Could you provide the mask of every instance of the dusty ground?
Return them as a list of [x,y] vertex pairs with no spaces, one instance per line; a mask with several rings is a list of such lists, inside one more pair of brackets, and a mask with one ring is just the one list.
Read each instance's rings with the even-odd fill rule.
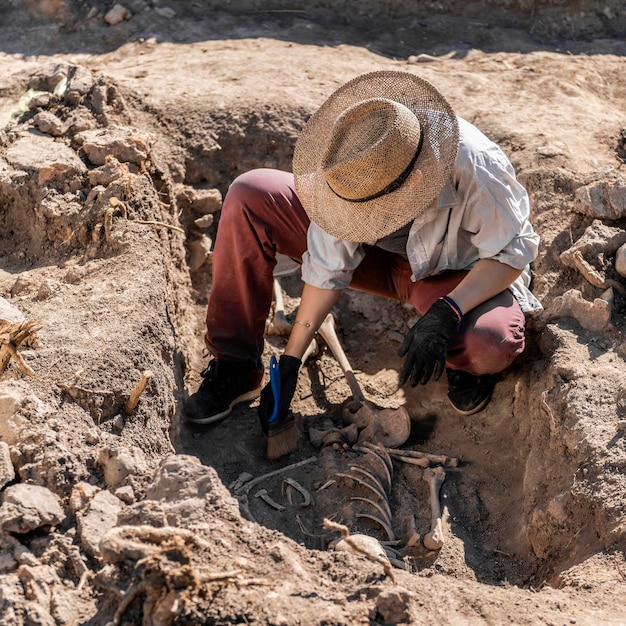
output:
[[[17,348],[0,377],[0,574],[0,622],[15,624],[386,624],[626,624],[626,442],[620,423],[626,412],[625,282],[615,270],[616,251],[626,241],[625,116],[624,14],[618,4],[541,6],[515,14],[516,3],[487,3],[493,12],[471,5],[456,14],[451,2],[402,18],[403,4],[360,3],[359,16],[325,10],[239,3],[227,14],[190,2],[128,2],[133,17],[109,26],[103,18],[110,5],[37,1],[0,3],[0,318],[18,325],[41,321]],[[314,447],[305,429],[340,425],[350,390],[325,343],[303,368],[293,408],[302,426],[300,450],[277,463],[266,462],[254,403],[214,427],[193,430],[182,421],[181,400],[199,384],[205,297],[211,285],[210,246],[219,217],[220,199],[233,177],[254,166],[289,167],[295,137],[309,115],[336,87],[359,73],[386,68],[412,71],[437,85],[460,115],[475,123],[506,150],[532,197],[532,221],[543,238],[533,288],[546,310],[529,324],[528,349],[506,375],[486,412],[464,419],[447,407],[443,382],[408,391],[397,389],[398,340],[415,318],[402,306],[347,291],[336,311],[341,340],[366,396],[381,407],[405,406],[412,418],[412,433],[402,448],[459,457],[462,465],[447,469],[441,495],[445,544],[439,551],[403,550],[406,523],[414,514],[417,533],[429,532],[429,493],[420,468],[395,461],[387,495],[402,568],[388,572],[366,558],[325,550],[338,533],[322,528],[323,516],[348,517],[355,483],[331,481],[367,456],[363,451]],[[297,274],[283,280],[287,317],[292,320],[301,286]],[[126,403],[144,371],[152,373],[135,409]],[[284,348],[286,337],[268,334],[265,361]],[[386,539],[378,525],[361,519],[352,529]],[[313,497],[308,507],[284,480],[297,480]],[[585,277],[570,260],[577,249],[594,270]],[[282,511],[255,496],[264,488]],[[256,483],[239,483],[244,471],[254,479],[276,472]],[[38,91],[28,107],[23,97],[29,88]]]

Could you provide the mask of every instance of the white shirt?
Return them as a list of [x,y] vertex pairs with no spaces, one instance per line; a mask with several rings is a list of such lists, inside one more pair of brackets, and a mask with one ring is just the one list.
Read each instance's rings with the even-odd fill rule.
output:
[[[512,165],[500,148],[470,123],[459,118],[460,143],[455,166],[450,179],[434,202],[414,221],[399,231],[380,240],[368,243],[403,255],[410,263],[413,281],[438,274],[446,270],[469,270],[481,259],[494,259],[524,272],[509,288],[525,312],[540,310],[542,306],[529,290],[531,277],[529,264],[537,258],[539,238],[529,221],[529,201],[527,192],[517,180]],[[304,282],[323,289],[344,289],[349,285],[352,276],[365,254],[363,244],[336,239],[312,222],[307,233],[308,249],[303,256],[302,275]]]

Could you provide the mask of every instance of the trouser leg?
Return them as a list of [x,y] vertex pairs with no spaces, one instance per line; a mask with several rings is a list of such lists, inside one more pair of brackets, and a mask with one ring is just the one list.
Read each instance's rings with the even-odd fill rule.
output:
[[217,230],[213,256],[213,280],[207,308],[205,343],[209,351],[218,359],[253,360],[262,355],[265,324],[272,300],[273,272],[278,252],[300,261],[306,248],[306,234],[309,221],[295,193],[292,174],[278,170],[258,169],[243,174],[233,181],[225,197]]

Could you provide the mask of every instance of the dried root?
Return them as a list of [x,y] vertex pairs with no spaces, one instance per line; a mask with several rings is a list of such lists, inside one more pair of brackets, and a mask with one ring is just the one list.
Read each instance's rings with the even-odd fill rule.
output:
[[392,566],[388,559],[384,550],[378,541],[374,538],[363,535],[357,535],[351,536],[348,528],[345,526],[332,521],[327,518],[322,522],[325,529],[337,531],[341,534],[341,539],[350,549],[353,553],[363,555],[369,560],[382,566],[385,574],[395,583]]
[[30,376],[34,375],[33,371],[25,362],[17,350],[22,345],[36,345],[36,334],[44,325],[38,320],[32,320],[21,322],[9,322],[5,320],[0,320],[0,375],[4,372],[8,365],[10,360],[13,359],[20,370],[24,374]]

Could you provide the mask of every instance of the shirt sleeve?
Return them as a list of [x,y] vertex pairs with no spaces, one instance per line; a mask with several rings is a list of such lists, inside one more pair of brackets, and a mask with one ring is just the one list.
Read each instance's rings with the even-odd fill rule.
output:
[[466,208],[463,219],[462,227],[472,244],[478,251],[479,258],[496,260],[517,269],[523,269],[537,257],[538,252],[539,238],[529,221],[529,198],[525,189],[516,178],[511,163],[501,150],[492,143],[490,149],[474,155],[472,167],[462,168],[462,176],[466,180],[460,180],[457,189],[462,190],[462,201]]
[[351,281],[354,271],[363,259],[365,253],[362,244],[340,240],[328,234],[312,221],[307,232],[307,250],[303,256],[302,273],[302,278],[305,283],[323,289],[345,289]]

